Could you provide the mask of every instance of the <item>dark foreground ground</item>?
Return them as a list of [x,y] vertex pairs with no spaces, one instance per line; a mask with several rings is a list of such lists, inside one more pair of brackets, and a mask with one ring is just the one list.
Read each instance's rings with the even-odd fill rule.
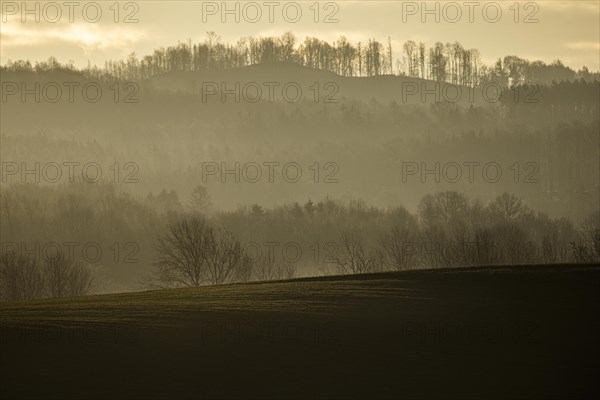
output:
[[1,304],[1,344],[0,399],[44,398],[51,399],[299,398],[428,398],[554,398],[565,399],[600,398],[600,290],[600,268],[596,266],[552,266],[430,271],[309,279],[272,283],[234,285]]

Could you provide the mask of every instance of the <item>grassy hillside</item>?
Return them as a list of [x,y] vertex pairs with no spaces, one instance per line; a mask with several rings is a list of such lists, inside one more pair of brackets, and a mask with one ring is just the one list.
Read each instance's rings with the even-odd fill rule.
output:
[[1,304],[2,347],[1,394],[3,398],[172,398],[175,394],[185,398],[339,398],[356,397],[379,398],[587,398],[598,394],[599,350],[600,270],[597,266],[573,266],[455,269],[319,278],[263,283],[129,293]]

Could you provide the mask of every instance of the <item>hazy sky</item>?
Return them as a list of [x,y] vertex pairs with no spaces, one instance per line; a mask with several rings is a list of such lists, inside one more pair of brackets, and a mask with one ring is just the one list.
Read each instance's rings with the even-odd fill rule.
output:
[[[437,42],[461,42],[465,47],[479,49],[484,63],[490,63],[500,56],[512,55],[549,62],[559,58],[566,64],[577,69],[585,65],[594,70],[600,69],[600,2],[582,0],[521,2],[515,8],[514,1],[464,1],[450,2],[352,1],[320,2],[315,8],[315,1],[287,1],[227,2],[226,7],[233,10],[237,7],[239,22],[235,22],[236,14],[223,15],[223,2],[179,1],[153,1],[119,2],[119,14],[115,15],[114,1],[74,2],[70,22],[70,6],[61,0],[54,2],[39,2],[40,22],[35,22],[36,14],[22,15],[21,2],[3,1],[0,27],[1,51],[0,63],[4,64],[9,59],[44,60],[53,55],[63,62],[72,60],[81,67],[88,63],[102,65],[106,59],[122,59],[133,51],[139,56],[150,54],[154,48],[171,45],[190,39],[195,42],[203,39],[208,31],[215,31],[224,41],[233,42],[243,36],[278,35],[290,30],[302,40],[307,36],[315,36],[330,42],[343,35],[354,42],[372,37],[384,42],[391,36],[395,59],[401,57],[401,43],[407,40],[422,41],[429,45]],[[434,13],[423,15],[424,5]],[[35,2],[28,2],[27,8],[35,10]],[[123,22],[128,15],[133,22]]]

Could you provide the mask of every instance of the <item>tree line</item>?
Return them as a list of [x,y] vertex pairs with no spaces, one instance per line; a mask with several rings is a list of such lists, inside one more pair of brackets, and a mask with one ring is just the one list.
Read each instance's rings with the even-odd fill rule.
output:
[[[591,263],[600,261],[600,213],[596,212],[587,218],[579,231],[566,219],[552,220],[542,213],[535,214],[518,196],[504,193],[488,204],[472,201],[460,193],[447,191],[423,196],[415,216],[402,207],[391,210],[382,210],[368,206],[360,201],[344,205],[329,198],[314,204],[310,199],[303,205],[294,203],[268,211],[256,204],[233,213],[223,213],[209,222],[201,215],[182,215],[170,224],[166,233],[157,238],[155,272],[147,281],[150,287],[197,287],[202,285],[290,278],[296,274],[296,265],[301,259],[295,250],[294,262],[282,251],[274,250],[282,244],[276,240],[287,236],[296,249],[315,248],[310,239],[323,240],[325,257],[318,261],[322,273],[353,274],[425,268],[532,264]],[[364,222],[374,218],[388,221],[388,226],[372,225],[365,229]],[[333,224],[333,235],[322,237],[323,230]],[[293,237],[281,233],[287,229],[295,231]],[[313,229],[310,235],[301,231],[311,225]],[[216,230],[211,224],[227,226]],[[250,239],[252,246],[243,245]],[[259,226],[269,226],[263,232]],[[243,239],[232,231],[240,232]]]
[[[93,277],[96,292],[130,289],[135,287],[109,286],[110,281],[136,281],[136,288],[180,287],[292,278],[300,275],[341,274],[460,266],[596,262],[600,260],[600,214],[597,210],[577,225],[565,218],[551,218],[530,208],[524,200],[512,194],[503,193],[487,204],[454,191],[443,191],[423,196],[414,213],[401,206],[386,208],[373,207],[360,200],[343,201],[327,198],[318,201],[292,202],[266,209],[257,204],[249,204],[232,211],[213,210],[208,192],[197,186],[183,210],[176,206],[159,211],[146,202],[117,191],[111,186],[80,182],[55,189],[22,184],[3,189],[2,220],[11,223],[2,225],[2,255],[0,259],[0,283],[3,299],[19,299],[81,295],[90,291]],[[95,242],[108,250],[117,241],[138,243],[137,263],[119,263],[112,251],[97,263],[81,258],[77,250],[73,259],[59,252],[47,257],[32,253],[36,243],[63,243],[76,241]],[[287,243],[300,250],[300,254],[282,252]],[[26,243],[19,253],[14,243]],[[165,191],[155,198],[174,196]],[[42,231],[33,234],[34,226],[43,227]]]
[[[599,73],[589,71],[585,66],[577,72],[557,60],[549,64],[539,61],[529,61],[513,55],[500,58],[492,65],[484,65],[479,50],[466,48],[458,42],[450,43],[437,42],[429,48],[423,43],[410,40],[403,43],[400,50],[395,53],[389,36],[385,44],[373,38],[353,43],[343,36],[332,43],[313,37],[307,37],[301,42],[293,33],[288,32],[278,37],[243,37],[234,44],[226,43],[214,32],[207,32],[206,39],[195,43],[190,40],[176,45],[155,49],[153,53],[140,58],[133,52],[124,60],[107,60],[103,67],[89,65],[81,70],[88,78],[110,80],[140,81],[156,75],[176,71],[198,71],[208,69],[229,69],[264,63],[282,62],[293,63],[311,68],[333,72],[342,76],[352,77],[388,75],[399,75],[473,87],[492,81],[504,86],[533,82],[540,84],[566,80],[583,79],[590,81],[600,77]],[[45,61],[32,64],[29,60],[8,61],[3,68],[9,70],[48,71],[63,70],[78,71],[72,61],[62,65],[54,56]]]

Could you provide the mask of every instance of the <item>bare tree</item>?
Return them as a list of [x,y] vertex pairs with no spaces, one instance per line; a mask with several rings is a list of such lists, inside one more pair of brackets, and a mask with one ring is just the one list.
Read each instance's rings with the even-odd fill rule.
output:
[[559,236],[556,231],[549,231],[543,235],[540,246],[540,257],[539,261],[546,264],[550,264],[560,262],[567,262],[569,257],[569,249],[568,242]]
[[589,248],[593,258],[600,262],[600,210],[596,210],[585,219],[582,225],[585,240],[589,243]]
[[212,201],[209,193],[207,188],[202,185],[197,185],[193,190],[189,198],[189,207],[192,212],[199,212],[203,214],[207,214],[211,211],[212,207]]
[[207,254],[209,243],[212,239],[212,230],[203,218],[194,217],[190,219],[184,219],[169,225],[167,233],[158,237],[155,249],[158,253],[156,263],[157,268],[152,278],[154,282],[151,286],[160,287],[169,287],[184,286],[197,287],[204,283],[206,277],[204,269],[207,261]]
[[272,257],[268,256],[269,257],[261,257],[253,262],[253,276],[256,280],[261,281],[267,281],[277,279],[275,278],[276,272],[276,264]]
[[506,193],[504,193],[497,197],[490,205],[490,209],[495,213],[501,216],[504,220],[508,221],[523,217],[531,213],[528,207],[523,202],[521,199],[514,195]]
[[340,253],[335,255],[334,258],[339,271],[345,274],[356,274],[380,271],[383,266],[383,257],[382,253],[376,250],[367,251],[361,239],[354,232],[344,232],[341,237],[341,242]]
[[231,232],[224,230],[210,230],[210,238],[207,243],[206,270],[206,280],[211,284],[215,285],[222,284],[236,280],[238,273],[244,273],[240,270],[244,268],[249,268],[249,260],[242,250],[240,242]]
[[44,270],[45,290],[48,297],[63,297],[80,296],[88,294],[91,290],[93,281],[91,271],[85,268],[79,263],[69,259],[62,252],[58,252],[57,254],[46,258]]
[[492,232],[499,254],[499,263],[508,264],[515,264],[532,263],[536,261],[537,257],[537,249],[534,242],[530,240],[526,232],[520,227],[513,223],[505,223],[494,226]]
[[403,49],[406,55],[408,67],[407,76],[414,77],[418,76],[418,70],[417,63],[418,65],[417,54],[417,45],[414,41],[410,40],[403,44]]
[[488,228],[476,227],[473,234],[473,241],[470,246],[467,247],[468,253],[466,260],[470,265],[492,265],[497,262],[500,255],[496,245],[493,240],[494,238],[492,233]]
[[292,279],[296,277],[297,272],[297,268],[296,264],[284,261],[280,261],[277,267],[276,274],[276,279],[280,280],[285,279]]
[[425,195],[421,200],[418,206],[418,213],[424,227],[428,228],[434,225],[439,226],[448,226],[465,218],[469,207],[469,201],[465,195],[452,191],[443,191]]
[[572,257],[575,262],[582,262],[586,263],[593,262],[600,262],[600,211],[595,211],[583,220],[582,231],[580,233],[577,241],[570,241]]
[[249,259],[242,251],[240,241],[231,233],[225,230],[216,230],[209,226],[203,218],[197,217],[192,217],[175,222],[170,225],[166,234],[159,236],[155,248],[157,252],[156,269],[153,275],[146,280],[145,285],[153,288],[186,287],[197,287],[203,284],[221,284],[245,279],[246,269],[249,269]]
[[261,257],[253,263],[253,277],[260,281],[291,279],[296,276],[297,269],[295,264],[282,260],[275,260],[275,258],[270,255],[266,257]]
[[589,263],[597,261],[594,254],[594,250],[590,247],[588,242],[581,236],[578,241],[573,241],[569,244],[571,244],[572,257],[575,263]]
[[42,296],[44,291],[44,280],[40,265],[34,260],[21,255],[18,256],[11,252],[0,255],[0,298],[3,300],[24,300],[38,298]]
[[413,233],[407,228],[393,227],[389,233],[384,234],[381,240],[381,244],[393,267],[398,270],[402,270],[410,268],[416,265],[417,261],[416,259],[417,251]]

